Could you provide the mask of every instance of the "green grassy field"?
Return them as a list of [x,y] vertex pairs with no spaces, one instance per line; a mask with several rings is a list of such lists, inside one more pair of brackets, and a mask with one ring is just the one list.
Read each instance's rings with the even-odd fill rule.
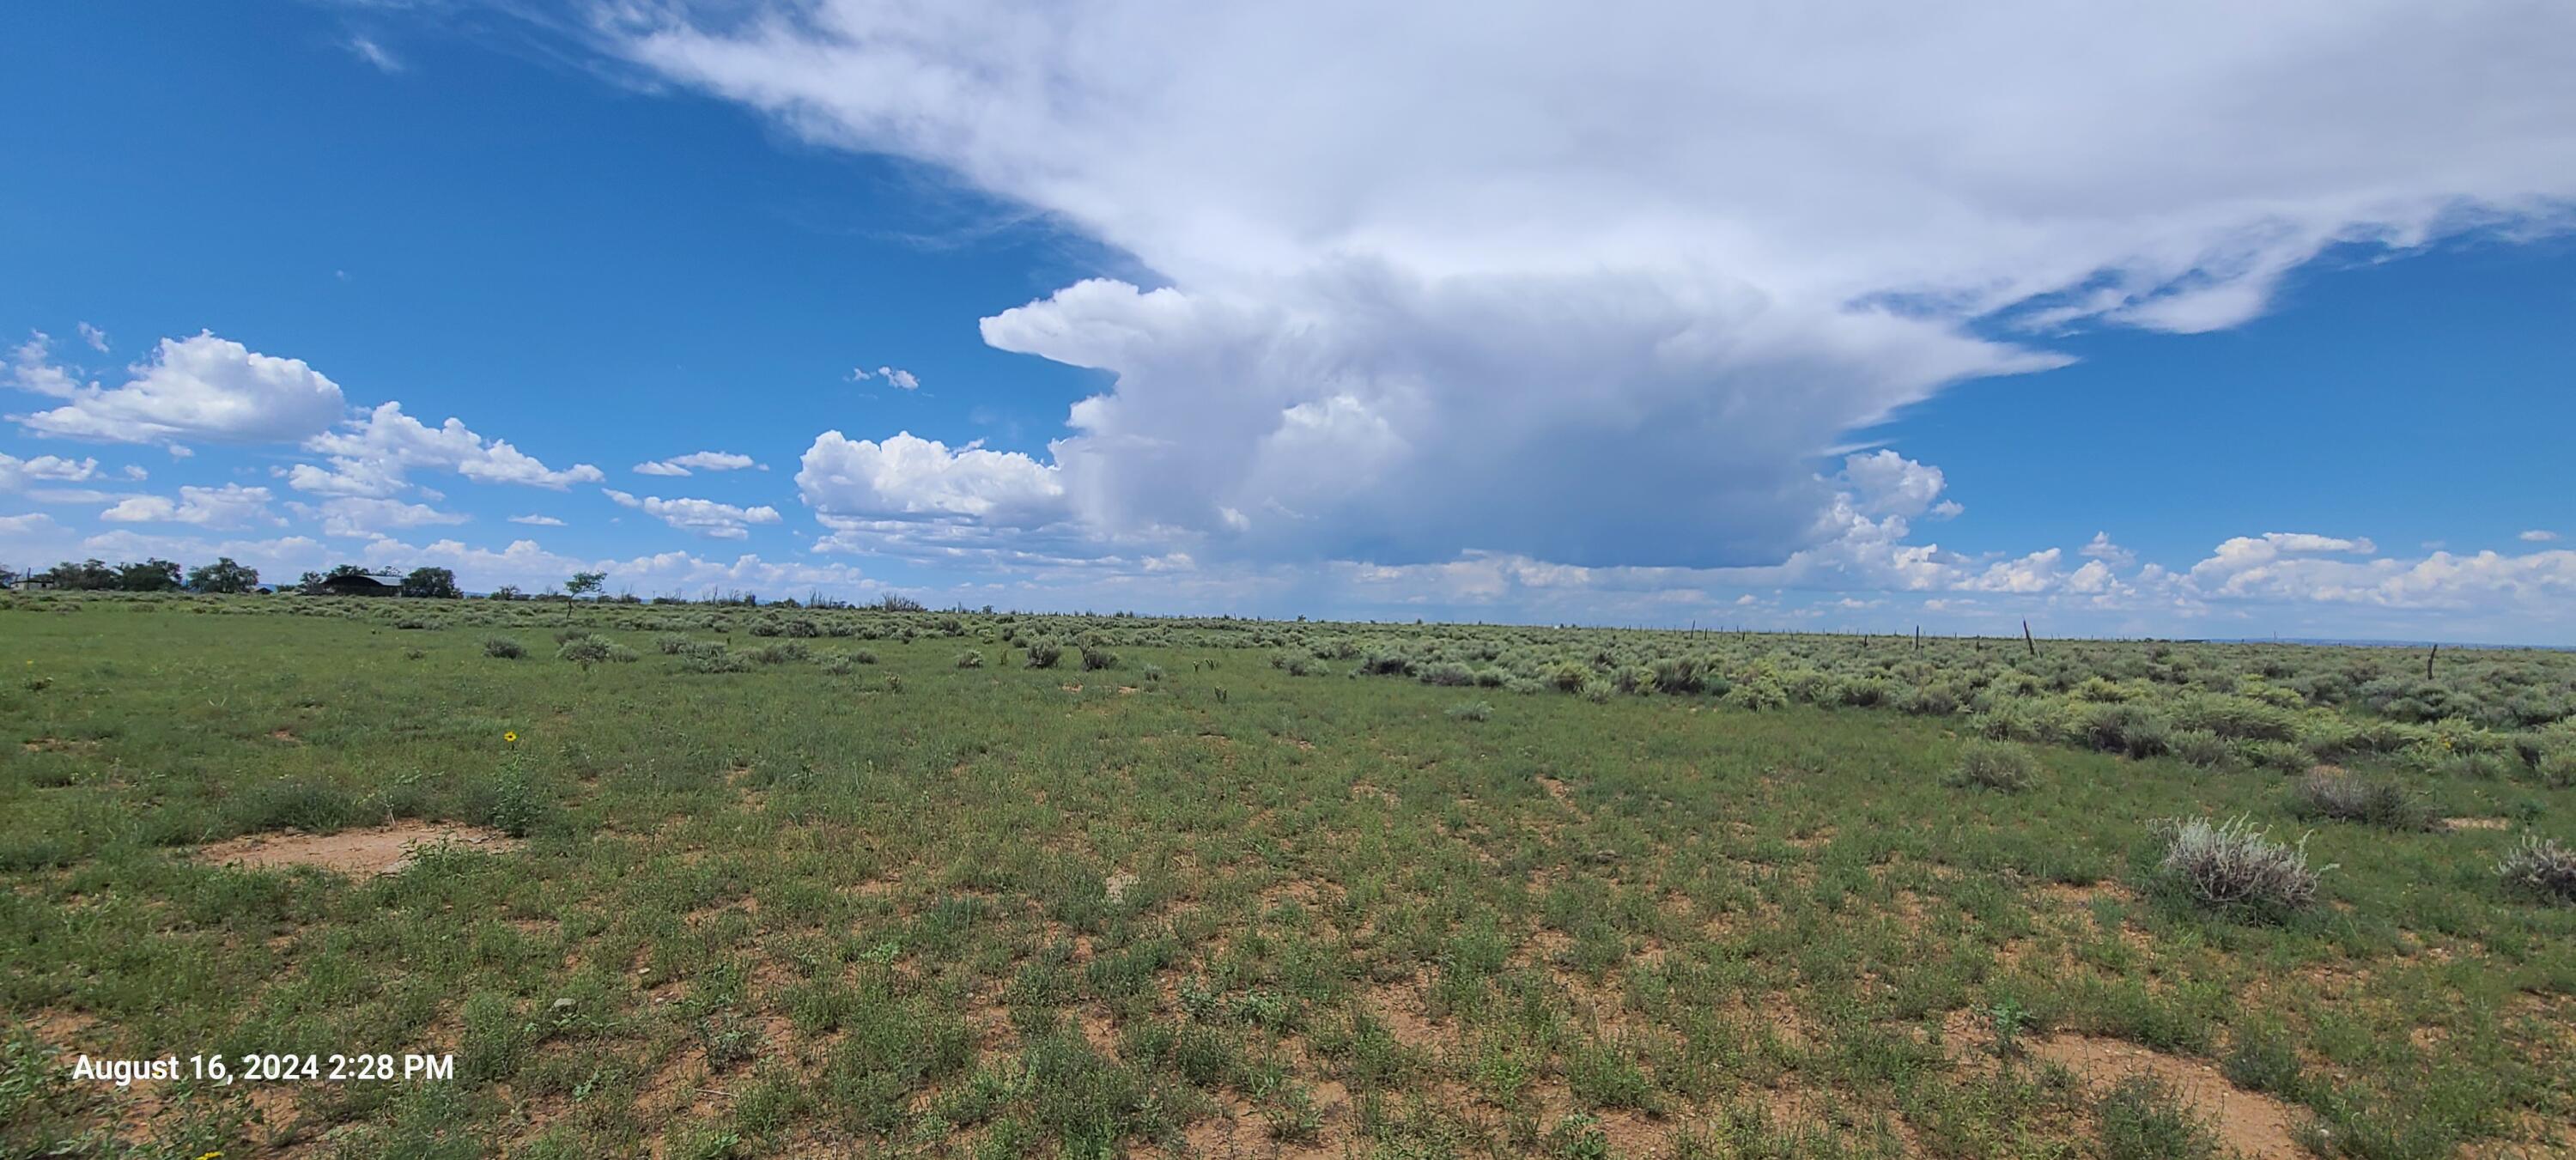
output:
[[[1843,638],[471,601],[61,596],[0,605],[0,1008],[0,1154],[424,1156],[775,1155],[1885,1156],[2564,1155],[2576,1135],[2576,908],[2501,881],[2496,865],[2532,837],[2576,838],[2576,655],[2420,652],[2247,646]],[[2328,868],[2309,906],[2211,908],[2163,873],[2164,820],[2242,815]],[[453,1052],[452,1081],[107,1086],[68,1078],[74,1057]],[[423,850],[396,874],[226,864],[199,847],[428,822],[495,833]],[[2297,787],[2319,763],[2389,791],[2378,821],[2312,817]],[[1029,667],[1036,642],[1064,646],[1053,668]]]

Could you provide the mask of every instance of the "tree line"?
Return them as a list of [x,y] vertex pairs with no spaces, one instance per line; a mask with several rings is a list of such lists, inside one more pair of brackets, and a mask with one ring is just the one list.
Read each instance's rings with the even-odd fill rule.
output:
[[[192,568],[158,557],[139,562],[64,561],[41,571],[18,571],[0,566],[0,589],[32,586],[74,591],[187,592],[206,594],[240,594],[265,592],[259,570],[228,557]],[[370,570],[358,564],[340,564],[326,571],[305,571],[295,583],[277,585],[276,590],[315,595],[333,592],[333,582],[358,577],[386,585],[403,597],[455,599],[465,596],[450,568],[422,567],[403,573]],[[605,602],[642,603],[632,595],[610,596],[604,593],[605,571],[578,571],[561,585],[561,594],[525,592],[515,585],[502,585],[485,596],[492,600],[558,599],[588,596]],[[802,607],[864,607],[889,612],[925,612],[928,606],[915,598],[888,592],[866,606],[830,599],[817,592]],[[696,601],[678,597],[655,597],[652,603],[698,603],[756,605],[761,601],[750,593],[739,592],[720,596],[711,594]],[[778,602],[782,607],[799,607],[801,602],[791,598]]]
[[[0,567],[0,588],[33,585],[74,591],[175,592],[238,594],[262,591],[259,570],[224,556],[212,563],[184,569],[179,563],[159,558],[111,564],[97,558],[59,563],[49,569],[19,573]],[[325,572],[304,572],[293,588],[309,594],[327,591],[328,582],[354,576],[385,580],[405,597],[457,598],[463,595],[450,568],[419,567],[396,579],[392,573],[374,573],[357,564],[341,564]]]

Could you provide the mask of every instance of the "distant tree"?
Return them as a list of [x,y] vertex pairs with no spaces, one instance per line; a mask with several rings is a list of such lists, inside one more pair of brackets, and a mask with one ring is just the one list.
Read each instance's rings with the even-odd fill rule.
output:
[[329,579],[338,579],[348,577],[365,577],[371,575],[363,565],[344,563],[333,566],[324,578]]
[[462,594],[450,569],[424,566],[413,570],[404,577],[399,586],[400,596],[448,599],[460,598]]
[[98,559],[93,558],[81,563],[64,561],[36,577],[50,583],[53,587],[70,590],[108,590],[116,587],[119,573]]
[[156,558],[138,563],[121,563],[117,566],[115,586],[118,590],[130,592],[153,592],[176,591],[182,587],[183,577],[181,566],[175,562]]
[[576,596],[597,593],[601,588],[607,574],[603,572],[577,572],[564,584],[566,594]]
[[502,585],[491,592],[487,598],[495,600],[519,600],[524,599],[523,593],[516,585]]
[[250,592],[259,585],[258,570],[240,564],[229,557],[222,557],[214,563],[189,570],[186,580],[187,587],[195,592],[236,594]]
[[893,612],[919,612],[926,611],[926,606],[919,600],[896,593],[889,592],[883,595],[877,603],[877,608],[882,611]]
[[324,574],[316,571],[305,571],[300,577],[296,587],[299,592],[308,595],[320,594],[323,590],[323,585],[326,578]]

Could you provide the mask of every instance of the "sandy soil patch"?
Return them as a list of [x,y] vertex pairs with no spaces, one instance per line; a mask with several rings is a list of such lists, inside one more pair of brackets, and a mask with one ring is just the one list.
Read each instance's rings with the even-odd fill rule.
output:
[[197,858],[208,863],[263,868],[313,867],[349,875],[383,875],[397,873],[409,866],[417,850],[446,843],[488,852],[504,852],[519,848],[523,843],[495,830],[458,824],[405,821],[389,825],[318,835],[296,833],[248,835],[198,848]]
[[2236,1087],[2218,1068],[2208,1062],[2163,1054],[2123,1040],[2071,1034],[2052,1036],[2029,1043],[2032,1056],[2063,1067],[2089,1084],[2107,1086],[2134,1076],[2146,1076],[2169,1086],[2183,1104],[2210,1123],[2225,1147],[2250,1160],[2295,1160],[2307,1154],[2294,1142],[2293,1130],[2298,1121],[2289,1104]]

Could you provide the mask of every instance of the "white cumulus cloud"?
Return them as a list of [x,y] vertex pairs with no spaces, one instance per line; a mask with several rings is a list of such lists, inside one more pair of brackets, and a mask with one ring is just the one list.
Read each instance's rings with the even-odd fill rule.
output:
[[162,339],[151,358],[130,368],[130,380],[115,389],[95,386],[61,388],[68,378],[49,378],[44,367],[32,372],[23,364],[29,348],[20,347],[19,386],[69,399],[65,406],[11,417],[21,425],[42,434],[128,443],[173,443],[182,440],[245,444],[295,441],[323,431],[341,418],[347,404],[338,385],[300,360],[259,354],[238,343],[202,333],[189,339]]
[[636,464],[631,470],[637,474],[655,476],[688,476],[699,470],[714,472],[742,470],[761,466],[751,457],[737,453],[714,451],[701,451],[670,458]]
[[182,486],[176,499],[160,495],[132,496],[101,512],[99,519],[113,523],[163,522],[189,524],[218,530],[255,525],[273,525],[281,522],[268,508],[273,494],[265,488],[228,484],[218,487]]
[[306,440],[305,449],[330,456],[330,469],[299,463],[287,475],[291,488],[326,495],[389,497],[407,485],[406,473],[412,469],[448,470],[475,482],[525,485],[562,490],[575,483],[594,483],[606,478],[597,467],[581,463],[558,471],[501,439],[485,439],[452,416],[435,429],[404,413],[400,402],[387,402],[336,430]]
[[619,505],[640,510],[672,527],[712,538],[727,539],[747,538],[749,525],[776,524],[782,517],[774,507],[765,505],[746,508],[698,498],[639,497],[621,490],[602,488],[603,494]]
[[295,503],[288,505],[299,518],[319,524],[326,535],[344,538],[375,538],[394,530],[436,525],[450,525],[468,522],[468,516],[396,499],[353,496],[330,498],[317,505]]
[[806,503],[826,519],[935,520],[969,518],[1009,526],[1035,527],[1053,522],[1066,515],[1066,497],[1056,469],[1021,453],[990,451],[973,442],[957,448],[902,432],[882,441],[850,440],[837,430],[821,434],[803,455],[796,481]]
[[909,391],[918,389],[920,383],[916,375],[905,369],[888,366],[880,366],[873,373],[864,368],[854,368],[851,376],[853,381],[868,381],[872,379],[881,379],[896,388]]
[[[1128,253],[1163,284],[1087,281],[984,321],[990,345],[1115,374],[1114,388],[1073,408],[1065,437],[1007,473],[1045,486],[1096,536],[1160,535],[1202,553],[1405,562],[1497,551],[1581,564],[1773,564],[1838,535],[1838,491],[1815,480],[1814,463],[1850,435],[1963,378],[2052,367],[2061,357],[1979,337],[1979,322],[2021,319],[2028,333],[2097,321],[2188,332],[2230,326],[2262,311],[2283,275],[2338,242],[2403,247],[2478,226],[2560,227],[2576,176],[2576,70],[2543,46],[2576,42],[2576,7],[2497,0],[2433,8],[2381,0],[1981,7],[1880,3],[1825,9],[1669,4],[1593,13],[1534,3],[1207,5],[1171,0],[1070,0],[1038,14],[1011,0],[812,0],[693,4],[618,7],[607,26],[618,52],[660,74],[766,111],[811,140],[924,161]],[[873,510],[942,510],[930,495],[856,484],[832,490]]]
[[32,482],[57,483],[90,481],[99,475],[99,466],[95,457],[76,460],[45,454],[24,460],[0,452],[0,492],[18,491]]

